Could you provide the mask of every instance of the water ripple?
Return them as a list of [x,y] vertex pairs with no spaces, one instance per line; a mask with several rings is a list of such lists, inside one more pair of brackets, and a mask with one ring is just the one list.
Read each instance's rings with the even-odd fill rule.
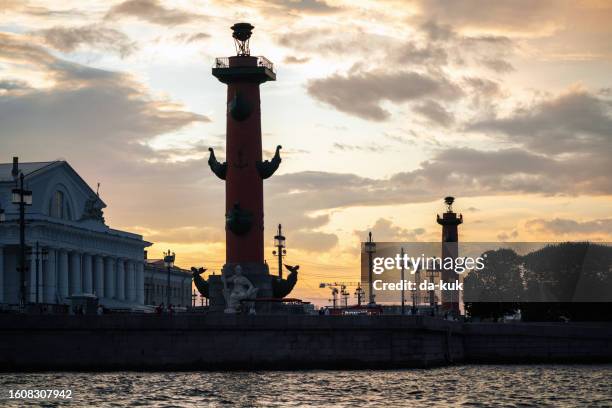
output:
[[[306,371],[218,372],[179,372],[157,373],[125,372],[103,373],[55,373],[1,374],[0,379],[0,405],[8,407],[35,406],[85,406],[108,407],[133,406],[161,407],[222,406],[257,407],[351,407],[356,406],[389,407],[412,406],[437,407],[443,406],[464,407],[537,407],[612,406],[612,365],[523,365],[519,366],[471,365],[422,370]],[[69,401],[38,401],[8,400],[8,392],[12,389],[51,389],[73,389],[73,399]]]

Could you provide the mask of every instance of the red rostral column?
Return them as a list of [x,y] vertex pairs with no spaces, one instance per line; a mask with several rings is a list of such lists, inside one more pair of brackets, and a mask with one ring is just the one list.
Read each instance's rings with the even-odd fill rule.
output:
[[[437,215],[437,223],[442,225],[442,256],[443,264],[445,259],[449,257],[455,259],[459,256],[458,245],[458,225],[462,224],[463,220],[462,213],[457,218],[457,214],[453,212],[452,205],[454,201],[454,197],[448,196],[444,200],[448,210],[441,216]],[[460,296],[458,291],[441,292],[442,307],[442,311],[447,312],[455,316],[459,316],[460,312],[459,305]],[[441,272],[441,277],[442,281],[452,283],[459,279],[459,275],[452,269],[443,268]]]
[[249,40],[254,27],[247,23],[238,23],[231,27],[236,46],[237,55],[227,58],[217,58],[211,74],[227,85],[226,163],[218,162],[211,147],[209,164],[213,172],[226,183],[226,266],[240,264],[247,274],[254,273],[253,269],[257,269],[259,274],[264,272],[260,266],[264,266],[264,247],[263,180],[271,176],[280,164],[279,145],[273,160],[262,162],[262,144],[259,84],[276,79],[273,64],[265,58],[250,55]]

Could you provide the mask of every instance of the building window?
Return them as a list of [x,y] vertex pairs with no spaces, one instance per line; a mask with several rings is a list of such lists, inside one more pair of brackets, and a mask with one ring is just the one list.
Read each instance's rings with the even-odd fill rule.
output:
[[62,218],[63,216],[63,201],[64,197],[63,192],[59,191],[56,191],[53,196],[50,205],[50,215],[53,217],[58,218]]
[[49,209],[49,215],[52,217],[62,219],[71,219],[70,210],[65,199],[65,194],[61,191],[57,190],[53,195],[50,202]]

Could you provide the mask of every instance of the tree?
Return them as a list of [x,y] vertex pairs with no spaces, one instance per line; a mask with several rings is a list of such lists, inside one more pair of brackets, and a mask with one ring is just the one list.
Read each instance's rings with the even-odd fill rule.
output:
[[484,268],[477,270],[472,270],[466,277],[464,281],[464,296],[466,312],[472,317],[489,318],[497,319],[505,315],[516,311],[524,291],[521,275],[521,257],[510,249],[499,249],[485,252],[482,256],[484,260]]
[[522,307],[524,320],[532,321],[555,320],[612,320],[612,310],[610,302],[612,298],[612,247],[585,242],[574,243],[568,242],[549,246],[523,256],[525,271],[526,293]]

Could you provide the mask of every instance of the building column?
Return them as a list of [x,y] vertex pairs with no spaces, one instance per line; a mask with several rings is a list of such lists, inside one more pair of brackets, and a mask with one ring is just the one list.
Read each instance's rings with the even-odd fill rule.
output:
[[[38,254],[39,258],[37,272],[36,270],[37,276],[37,280],[36,282],[38,286],[38,297],[36,300],[37,303],[44,303],[44,289],[47,284],[46,280],[44,276],[44,267],[45,261],[43,261],[43,257],[42,253],[44,249],[41,246],[40,249],[41,253]],[[36,261],[35,264],[36,267]]]
[[105,296],[104,289],[104,261],[102,257],[98,255],[95,255],[94,266],[94,291],[99,299],[103,298]]
[[125,274],[125,264],[123,259],[117,259],[116,272],[117,281],[116,284],[116,295],[117,299],[122,300],[126,300],[125,279],[126,281]]
[[68,275],[69,269],[68,256],[68,252],[64,250],[59,250],[59,289],[62,302],[65,303],[68,296],[69,290],[69,279]]
[[136,262],[136,275],[135,279],[136,291],[136,299],[139,305],[144,305],[144,265],[142,261]]
[[29,294],[28,298],[30,302],[37,302],[36,295],[37,276],[36,263],[36,255],[31,253],[30,258],[30,264],[28,274],[29,278],[28,279],[29,281],[27,286],[29,289]]
[[44,303],[56,303],[57,297],[56,288],[57,290],[57,267],[56,252],[54,249],[48,248],[48,254],[47,259],[44,263],[44,275],[45,273],[44,282],[45,282],[43,299]]
[[115,297],[115,259],[111,257],[105,257],[105,297],[110,299]]
[[150,283],[150,279],[146,274],[142,274],[144,275],[144,304],[147,305],[151,304]]
[[81,254],[77,252],[72,252],[70,255],[70,295],[78,295],[82,294],[82,286],[81,263]]
[[0,246],[0,303],[4,303],[5,301],[4,291],[5,291],[4,267],[4,250],[2,246]]
[[89,294],[93,293],[93,273],[92,256],[89,254],[83,254],[82,257],[83,279],[83,292]]
[[126,292],[127,300],[132,301],[136,301],[135,284],[135,267],[133,261],[127,261],[127,267]]

